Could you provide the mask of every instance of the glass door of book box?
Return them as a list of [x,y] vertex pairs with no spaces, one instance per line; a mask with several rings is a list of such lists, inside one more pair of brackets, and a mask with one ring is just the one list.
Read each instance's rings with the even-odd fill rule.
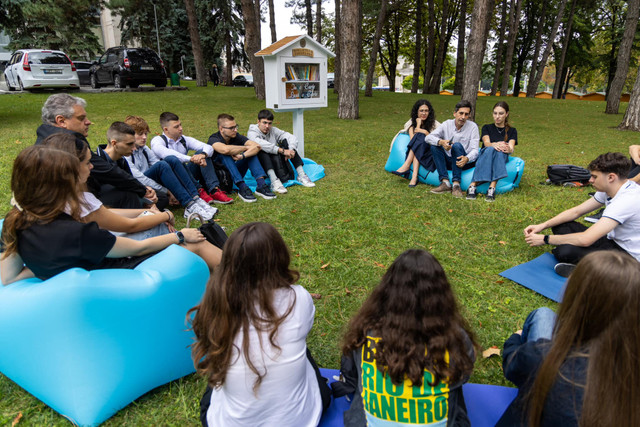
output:
[[326,106],[326,82],[323,87],[322,82],[326,80],[326,63],[319,61],[315,61],[307,59],[287,58],[282,58],[281,66],[282,64],[283,86],[280,91],[280,104],[311,106],[315,104],[320,104],[320,106]]

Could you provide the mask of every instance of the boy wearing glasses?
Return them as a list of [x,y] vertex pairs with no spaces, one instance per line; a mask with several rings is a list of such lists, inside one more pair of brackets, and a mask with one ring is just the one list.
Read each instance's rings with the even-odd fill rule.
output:
[[233,116],[226,114],[220,114],[217,119],[218,131],[209,137],[208,144],[212,146],[216,154],[216,159],[222,162],[227,168],[232,176],[234,183],[238,188],[238,195],[245,202],[255,202],[256,198],[251,190],[244,181],[244,176],[248,168],[257,183],[256,194],[266,199],[272,199],[276,198],[265,181],[266,174],[257,156],[261,148],[259,144],[238,133],[238,127]]

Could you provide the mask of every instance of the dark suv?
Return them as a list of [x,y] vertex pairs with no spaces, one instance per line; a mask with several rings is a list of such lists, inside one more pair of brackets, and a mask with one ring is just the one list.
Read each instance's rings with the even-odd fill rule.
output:
[[128,48],[121,46],[108,49],[100,58],[98,61],[93,63],[90,72],[90,79],[91,85],[95,90],[101,86],[113,84],[117,88],[124,88],[128,86],[135,88],[144,83],[149,83],[153,84],[157,87],[166,87],[167,83],[167,77],[163,62],[157,54],[152,50],[148,48]]

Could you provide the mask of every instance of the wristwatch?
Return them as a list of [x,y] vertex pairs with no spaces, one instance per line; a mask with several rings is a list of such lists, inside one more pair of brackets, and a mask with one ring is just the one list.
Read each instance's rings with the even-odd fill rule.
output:
[[545,235],[543,238],[544,243],[548,245],[549,243],[549,235]]
[[182,232],[180,231],[176,231],[175,233],[179,240],[179,244],[184,244],[185,242],[185,238]]

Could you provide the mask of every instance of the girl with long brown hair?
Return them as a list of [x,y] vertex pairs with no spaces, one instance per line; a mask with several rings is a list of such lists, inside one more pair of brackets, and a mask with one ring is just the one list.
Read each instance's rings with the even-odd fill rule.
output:
[[179,232],[138,241],[115,236],[105,230],[100,229],[95,222],[85,223],[80,221],[81,202],[80,163],[76,155],[46,146],[36,145],[24,149],[15,159],[11,178],[12,202],[13,207],[6,216],[2,230],[2,239],[4,250],[1,260],[1,278],[4,285],[29,277],[49,278],[70,268],[78,267],[90,270],[109,268],[133,268],[150,256],[172,244],[182,244],[188,249],[202,257],[211,269],[220,261],[220,250],[207,242],[197,229],[184,229]]
[[[523,425],[532,426],[640,426],[640,263],[627,254],[617,251],[598,251],[585,256],[570,276],[554,323],[548,315],[543,315],[543,326],[539,325],[539,310],[529,316],[522,331],[515,333],[505,342],[503,358],[504,376],[519,387],[518,396],[503,415],[498,425],[503,426]],[[532,338],[528,332],[532,327],[539,329]]]
[[238,228],[226,241],[221,263],[210,281],[200,304],[195,309],[192,326],[197,339],[192,348],[193,359],[199,373],[206,377],[209,385],[201,401],[201,420],[204,426],[251,426],[268,425],[291,426],[316,426],[330,402],[330,389],[320,374],[306,346],[306,337],[312,327],[315,311],[311,295],[302,287],[296,284],[300,273],[289,268],[290,256],[284,240],[272,225],[264,223],[249,223]]
[[461,387],[472,371],[475,357],[473,334],[459,311],[453,292],[441,265],[431,254],[423,250],[406,250],[395,260],[359,311],[351,320],[343,340],[343,358],[342,367],[343,387],[332,385],[334,391],[342,389],[338,394],[354,392],[354,401],[344,416],[345,426],[368,426],[408,424],[416,426],[463,426],[469,423]]

